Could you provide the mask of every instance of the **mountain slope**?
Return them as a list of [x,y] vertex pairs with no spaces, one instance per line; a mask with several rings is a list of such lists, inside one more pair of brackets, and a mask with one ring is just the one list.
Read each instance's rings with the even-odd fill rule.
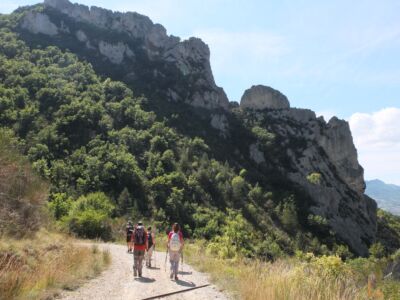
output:
[[[4,88],[15,90],[14,104],[7,103],[9,112],[2,116],[1,124],[14,128],[27,143],[27,151],[37,167],[52,180],[55,192],[77,195],[102,189],[116,201],[122,214],[136,210],[157,218],[165,224],[176,219],[188,225],[187,231],[210,239],[221,231],[220,211],[227,214],[227,208],[239,210],[256,231],[260,240],[273,240],[285,251],[291,252],[295,248],[310,247],[313,238],[333,249],[337,243],[345,243],[357,254],[366,255],[376,236],[376,203],[364,194],[365,184],[348,124],[334,117],[327,123],[309,110],[292,108],[285,96],[269,87],[255,86],[244,93],[240,106],[229,104],[223,91],[215,85],[210,67],[208,46],[196,38],[181,42],[178,38],[166,35],[164,28],[135,13],[116,13],[98,8],[72,4],[66,0],[46,0],[44,5],[22,8],[2,19],[2,25],[18,35],[11,38],[9,33],[3,33],[4,43],[16,53],[3,48],[4,64],[2,82]],[[22,104],[16,106],[20,84],[27,90]],[[17,67],[27,56],[26,71],[21,72]],[[260,247],[255,251],[266,256],[271,250]],[[147,99],[136,99],[131,89],[137,94],[143,93]],[[217,228],[210,228],[207,218],[217,222]],[[23,41],[22,52],[11,47]],[[97,75],[123,81],[126,85],[105,79]],[[80,58],[64,52],[68,50]]]
[[387,184],[380,180],[376,179],[374,180],[366,181],[366,194],[377,201],[379,207],[390,212],[395,214],[400,215],[400,186],[392,184]]

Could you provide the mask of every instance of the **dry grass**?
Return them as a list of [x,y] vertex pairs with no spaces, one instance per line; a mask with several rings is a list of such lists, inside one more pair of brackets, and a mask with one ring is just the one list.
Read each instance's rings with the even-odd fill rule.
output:
[[[301,261],[295,258],[282,259],[272,263],[255,260],[226,260],[217,258],[205,253],[205,244],[198,243],[196,244],[187,244],[185,255],[186,260],[201,271],[209,273],[212,281],[216,283],[219,287],[230,292],[235,298],[253,300],[287,300],[291,299],[302,300],[326,300],[383,299],[382,290],[387,287],[386,283],[381,282],[378,288],[368,291],[368,274],[363,274],[352,267],[337,261],[335,257],[328,257],[316,258],[310,262]],[[385,292],[385,299],[399,299],[398,288],[394,294],[392,288],[389,294]],[[396,287],[400,286],[398,282]]]
[[99,274],[110,262],[110,257],[109,253],[100,251],[96,248],[80,247],[73,246],[73,239],[63,236],[42,231],[38,234],[36,238],[31,240],[16,240],[4,239],[0,240],[0,299],[50,299],[57,295],[59,289],[75,289],[85,280],[93,277]]
[[20,238],[25,235],[29,235],[39,229],[45,223],[46,217],[44,210],[45,203],[48,195],[47,191],[48,189],[47,183],[42,180],[32,169],[28,160],[19,154],[18,147],[10,132],[0,128],[0,237],[7,235],[14,237]]

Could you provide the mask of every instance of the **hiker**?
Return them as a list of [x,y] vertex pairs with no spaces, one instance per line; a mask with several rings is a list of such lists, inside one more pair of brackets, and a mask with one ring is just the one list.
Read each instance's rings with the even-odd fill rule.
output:
[[172,230],[168,235],[168,241],[167,246],[169,253],[171,267],[170,265],[171,274],[170,272],[170,278],[173,279],[178,280],[178,276],[179,262],[184,244],[183,235],[181,231],[180,230],[180,226],[178,223],[174,223]]
[[134,274],[135,278],[137,276],[142,277],[142,272],[143,262],[145,254],[146,249],[148,248],[147,233],[143,225],[143,221],[139,221],[134,229],[132,236],[133,247],[134,259],[134,264],[133,268],[134,270]]
[[133,251],[132,246],[132,240],[133,226],[132,222],[129,220],[126,226],[126,240],[128,249],[128,253],[131,253]]
[[151,268],[151,260],[153,252],[155,248],[155,236],[153,232],[152,233],[152,228],[150,225],[147,229],[147,241],[148,245],[147,249],[146,266],[149,268]]

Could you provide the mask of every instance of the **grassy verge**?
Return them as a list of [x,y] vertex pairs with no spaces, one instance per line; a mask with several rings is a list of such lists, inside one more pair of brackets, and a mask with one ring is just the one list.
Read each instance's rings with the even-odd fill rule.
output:
[[[235,298],[252,300],[271,299],[300,299],[338,299],[342,300],[351,299],[400,299],[400,282],[382,280],[382,262],[365,259],[355,259],[345,263],[341,261],[339,257],[331,256],[315,257],[310,254],[302,258],[287,258],[278,260],[272,263],[238,258],[229,260],[217,258],[206,251],[206,246],[203,242],[197,241],[186,245],[185,254],[185,260],[201,271],[209,273],[212,281],[221,288],[230,292]],[[376,275],[376,283],[368,281],[368,277],[371,273]]]
[[15,240],[9,239],[0,239],[0,299],[51,299],[59,294],[60,289],[65,289],[69,290],[76,289],[83,281],[94,277],[100,273],[110,262],[110,256],[108,252],[102,252],[96,247],[89,248],[83,247],[77,247],[73,245],[74,239],[60,235],[41,231],[32,239]]

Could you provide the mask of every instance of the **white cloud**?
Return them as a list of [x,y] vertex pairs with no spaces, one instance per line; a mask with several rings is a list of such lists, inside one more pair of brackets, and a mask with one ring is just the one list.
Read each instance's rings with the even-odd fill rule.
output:
[[364,167],[366,178],[369,179],[378,178],[390,183],[400,184],[400,108],[390,107],[370,114],[364,113],[356,113],[351,116],[349,121],[355,144],[358,150],[360,163]]

